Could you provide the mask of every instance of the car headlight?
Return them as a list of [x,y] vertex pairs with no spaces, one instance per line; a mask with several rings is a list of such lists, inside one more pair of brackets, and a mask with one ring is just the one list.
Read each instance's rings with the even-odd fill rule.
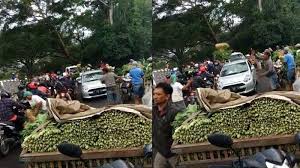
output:
[[244,82],[247,82],[251,80],[251,76],[248,74],[247,74],[244,79]]
[[84,85],[83,88],[84,91],[88,91],[89,90],[88,86]]

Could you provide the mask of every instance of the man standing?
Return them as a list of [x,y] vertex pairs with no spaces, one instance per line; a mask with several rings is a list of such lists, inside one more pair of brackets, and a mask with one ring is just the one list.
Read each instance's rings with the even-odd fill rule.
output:
[[180,109],[184,110],[186,107],[183,96],[183,90],[188,90],[188,89],[192,83],[191,79],[190,81],[189,79],[187,85],[183,86],[181,83],[177,82],[177,78],[175,74],[170,75],[172,76],[167,75],[166,78],[166,83],[170,84],[173,90],[172,97],[172,101],[175,106],[177,106],[178,109]]
[[118,86],[116,84],[116,78],[120,78],[115,73],[108,71],[110,70],[106,67],[101,70],[105,73],[101,79],[102,82],[106,84],[107,92],[107,98],[108,104],[117,104],[121,103],[120,96],[120,94]]
[[142,98],[144,94],[144,80],[143,82],[144,73],[141,68],[138,67],[138,63],[135,61],[132,63],[133,67],[130,71],[129,74],[132,79],[131,80],[132,85],[133,89],[133,91],[135,98],[135,104],[142,104]]
[[258,75],[261,76],[259,77],[265,76],[269,79],[270,83],[270,86],[271,90],[276,90],[279,86],[277,73],[276,72],[271,58],[269,57],[271,57],[271,53],[269,51],[265,51],[264,54],[263,58],[264,66],[264,72]]
[[172,103],[172,94],[173,90],[171,86],[166,83],[160,83],[155,87],[153,96],[155,104],[153,108],[153,125],[152,132],[153,138],[152,136],[154,151],[154,159],[153,157],[154,162],[153,164],[154,168],[164,168],[168,167],[168,165],[174,168],[177,162],[177,158],[175,154],[171,152],[171,147],[173,143],[172,134],[173,127],[171,125],[174,120],[176,115],[179,111],[177,107]]
[[294,56],[290,53],[289,54],[289,49],[290,48],[286,47],[284,49],[284,63],[286,64],[287,68],[287,77],[289,86],[289,90],[292,90],[292,85],[295,80],[295,71],[296,65],[294,60]]

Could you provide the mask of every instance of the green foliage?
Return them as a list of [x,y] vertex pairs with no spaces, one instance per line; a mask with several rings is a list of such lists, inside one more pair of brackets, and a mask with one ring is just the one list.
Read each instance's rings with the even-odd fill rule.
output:
[[[113,24],[108,23],[109,17],[108,13],[110,6],[97,0],[93,0],[84,2],[79,0],[64,0],[56,2],[44,0],[38,1],[27,0],[25,1],[0,1],[0,8],[0,23],[4,25],[0,37],[0,62],[6,64],[14,64],[19,61],[25,64],[25,70],[27,74],[33,74],[50,69],[60,69],[65,65],[60,63],[64,60],[66,64],[75,64],[79,63],[97,65],[100,60],[107,62],[112,65],[121,66],[131,58],[138,60],[151,55],[150,51],[151,45],[151,29],[152,25],[151,8],[151,2],[144,0],[125,1],[117,0],[113,0]],[[83,9],[81,14],[78,14],[77,6]],[[55,64],[51,64],[55,59]],[[47,58],[48,62],[43,58]],[[107,0],[108,3],[112,0]]]
[[198,111],[197,106],[198,105],[193,105],[189,104],[187,108],[183,111],[178,113],[175,118],[175,119],[172,124],[173,128],[173,130],[176,130],[176,128],[180,127],[183,123],[185,121],[191,116],[193,115],[191,114],[197,113],[201,113],[201,111]]
[[33,123],[27,122],[26,121],[25,126],[21,133],[21,134],[23,138],[23,139],[30,135],[30,134],[42,124],[43,124],[47,121],[48,115],[49,114],[38,114],[38,116],[37,116],[35,121]]
[[220,49],[213,52],[213,54],[215,59],[222,61],[228,60],[230,57],[231,52],[232,54],[232,50],[228,49],[222,50],[224,49]]

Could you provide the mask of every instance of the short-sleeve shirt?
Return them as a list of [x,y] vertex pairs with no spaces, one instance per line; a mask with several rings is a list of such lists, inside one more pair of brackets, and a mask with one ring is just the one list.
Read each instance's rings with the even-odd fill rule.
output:
[[173,83],[175,84],[171,84],[171,85],[173,89],[172,98],[172,102],[177,102],[185,100],[183,99],[183,95],[182,91],[183,85],[181,83],[177,82]]
[[287,65],[288,70],[294,69],[295,67],[295,63],[294,58],[292,54],[289,53],[285,55],[284,58],[284,62],[288,64]]
[[142,79],[144,75],[144,74],[141,68],[135,67],[133,67],[130,71],[129,73],[132,79],[132,84],[135,85],[143,84],[143,79]]
[[37,104],[41,102],[42,102],[42,110],[46,111],[47,110],[46,101],[39,96],[37,95],[32,95],[32,100],[29,101],[29,105],[30,103],[31,107],[35,107],[36,105]]

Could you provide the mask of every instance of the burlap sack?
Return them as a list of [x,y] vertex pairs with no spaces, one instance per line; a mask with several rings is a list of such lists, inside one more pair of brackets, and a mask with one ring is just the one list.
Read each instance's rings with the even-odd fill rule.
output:
[[57,105],[59,105],[58,101],[55,99],[48,98],[50,99],[47,99],[47,107],[49,112],[49,116],[54,119],[58,122],[66,122],[74,120],[83,119],[95,116],[96,115],[100,115],[104,112],[108,112],[112,110],[120,110],[118,111],[133,113],[148,120],[152,120],[152,110],[146,106],[144,105],[132,105],[128,104],[122,105],[108,106],[101,108],[94,108],[90,107],[90,109],[86,111],[82,112],[74,113],[60,113],[57,109]]
[[27,109],[25,112],[25,116],[28,120],[28,122],[32,123],[36,120],[36,116],[34,115],[32,110],[31,109]]
[[199,103],[202,107],[206,109],[207,112],[210,112],[226,108],[230,108],[244,104],[255,98],[257,96],[245,97],[247,96],[242,96],[236,93],[231,92],[228,90],[215,90],[208,88],[197,88],[197,95]]
[[227,90],[216,91],[212,89],[204,88],[198,88],[197,91],[198,100],[201,106],[208,112],[214,112],[223,109],[238,107],[248,103],[250,103],[254,100],[265,97],[282,100],[298,105],[300,104],[300,93],[291,91],[277,91],[269,92],[262,94],[257,94],[253,96],[248,97],[244,96],[241,96],[235,93],[228,93],[231,92]]

